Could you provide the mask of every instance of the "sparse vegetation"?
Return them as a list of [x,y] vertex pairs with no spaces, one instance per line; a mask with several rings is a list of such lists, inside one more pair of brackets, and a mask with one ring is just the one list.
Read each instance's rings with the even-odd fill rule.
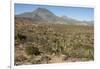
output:
[[[26,23],[26,21],[22,23],[21,22],[19,19],[18,22],[16,20],[15,27],[16,25],[15,32],[15,61],[15,65],[28,64],[26,63],[32,64],[49,63],[57,63],[57,61],[55,62],[53,61],[55,57],[63,55],[65,56],[60,58],[62,58],[60,62],[66,62],[70,59],[73,61],[73,59],[75,59],[74,61],[81,61],[94,60],[94,35],[93,26],[89,26],[75,25],[56,24],[52,24],[38,23],[37,24],[33,23]],[[19,51],[21,55],[17,55],[19,54]]]

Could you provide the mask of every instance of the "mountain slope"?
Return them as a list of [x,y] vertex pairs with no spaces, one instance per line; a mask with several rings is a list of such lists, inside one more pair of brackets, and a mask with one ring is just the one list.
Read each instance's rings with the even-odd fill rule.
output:
[[19,15],[16,16],[19,17],[30,18],[34,21],[36,21],[40,22],[38,21],[43,22],[55,22],[56,21],[58,17],[54,14],[48,10],[44,8],[37,8],[39,9],[34,10],[36,11],[23,13]]
[[40,23],[54,23],[65,24],[69,24],[82,25],[90,25],[88,24],[94,25],[90,23],[92,21],[88,22],[87,21],[83,22],[85,21],[80,21],[70,18],[66,16],[62,16],[62,17],[57,16],[53,13],[47,9],[45,8],[37,8],[37,9],[31,12],[27,12],[14,16],[16,17],[29,18],[33,20],[33,22]]

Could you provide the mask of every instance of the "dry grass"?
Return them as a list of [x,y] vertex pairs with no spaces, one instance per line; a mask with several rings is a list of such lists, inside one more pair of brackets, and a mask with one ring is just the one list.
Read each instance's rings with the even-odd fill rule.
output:
[[[37,23],[38,24],[32,23],[24,23],[26,22],[21,23],[21,21],[17,22],[16,21],[15,28],[15,65],[29,64],[33,64],[48,63],[66,62],[71,61],[87,61],[94,60],[94,31],[93,26],[85,26],[71,25],[55,24],[49,24],[41,23],[43,24]],[[54,61],[57,59],[59,61]],[[61,58],[56,58],[59,57]],[[63,55],[65,56],[62,56]]]

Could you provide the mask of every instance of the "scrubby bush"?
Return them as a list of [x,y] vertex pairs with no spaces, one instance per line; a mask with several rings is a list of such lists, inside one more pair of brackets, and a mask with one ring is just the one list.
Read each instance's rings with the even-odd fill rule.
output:
[[27,38],[28,37],[20,33],[17,33],[15,37],[15,39],[19,41],[20,42],[25,41]]
[[37,47],[31,46],[27,46],[25,49],[27,54],[30,55],[40,55],[40,53],[41,53]]

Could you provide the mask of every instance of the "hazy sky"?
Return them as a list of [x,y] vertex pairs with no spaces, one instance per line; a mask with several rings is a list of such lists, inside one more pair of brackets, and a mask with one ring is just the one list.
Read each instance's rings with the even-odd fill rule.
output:
[[43,8],[45,8],[49,10],[58,16],[66,16],[79,20],[85,21],[89,21],[94,20],[94,9],[93,8],[89,8],[77,7],[61,6],[54,6],[42,5],[28,4],[15,4],[15,14],[20,14],[24,12],[31,12],[40,7]]

